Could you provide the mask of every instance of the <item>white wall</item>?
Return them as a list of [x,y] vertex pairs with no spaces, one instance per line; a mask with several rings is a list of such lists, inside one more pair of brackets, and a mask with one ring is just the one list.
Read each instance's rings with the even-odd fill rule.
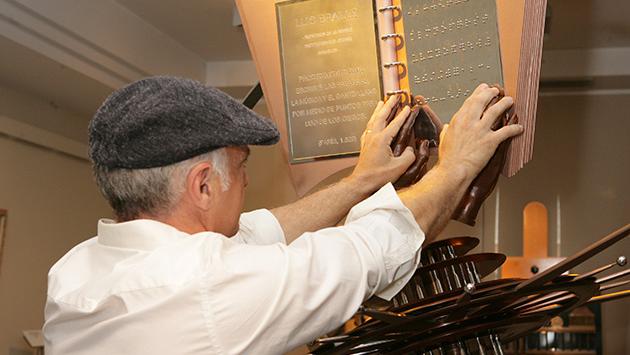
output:
[[[22,329],[39,329],[43,323],[43,312],[46,293],[46,276],[52,264],[74,245],[93,236],[96,230],[96,221],[99,217],[110,216],[109,208],[98,192],[93,181],[89,161],[16,139],[0,132],[0,208],[8,209],[8,222],[3,257],[0,266],[0,354],[31,354],[22,338]],[[70,112],[60,112],[35,98],[1,87],[0,92],[4,93],[0,110],[0,115],[14,119],[21,118],[25,121],[47,120],[68,136],[78,136],[82,130],[86,132],[87,120],[80,120],[78,116]],[[67,140],[74,146],[82,146],[80,142]],[[68,139],[60,135],[55,135],[58,140]]]
[[[612,95],[545,96],[540,98],[533,161],[513,178],[501,180],[498,187],[500,191],[499,228],[499,251],[508,255],[522,255],[522,210],[526,203],[535,200],[543,202],[548,209],[550,254],[567,257],[572,255],[616,229],[630,222],[630,138],[630,94]],[[630,342],[626,335],[630,326],[630,298],[606,303],[602,306],[604,354],[630,354]],[[614,261],[620,255],[630,256],[630,237],[626,239],[571,272],[584,272]],[[486,202],[485,210],[484,247],[490,252],[494,247],[494,208],[496,192]],[[560,225],[557,224],[557,197],[560,201]],[[560,248],[555,247],[560,231]],[[617,267],[610,272],[622,270]]]

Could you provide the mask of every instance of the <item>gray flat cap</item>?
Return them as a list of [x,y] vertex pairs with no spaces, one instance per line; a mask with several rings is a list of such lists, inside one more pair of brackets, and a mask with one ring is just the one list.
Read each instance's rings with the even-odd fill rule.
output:
[[169,165],[221,147],[245,145],[268,145],[275,144],[279,138],[278,130],[272,122],[250,110],[223,92],[193,80],[173,77],[160,76],[143,79],[117,90],[109,96],[96,113],[89,126],[89,154],[95,165],[110,169],[122,168],[135,169],[149,168]]

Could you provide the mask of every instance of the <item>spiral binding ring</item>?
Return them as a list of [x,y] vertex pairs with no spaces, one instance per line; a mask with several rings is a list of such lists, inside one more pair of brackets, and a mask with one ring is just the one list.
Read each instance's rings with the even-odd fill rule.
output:
[[402,36],[400,34],[396,33],[392,33],[390,34],[386,34],[381,36],[382,41],[383,40],[391,38],[395,38],[397,37],[402,38]]
[[396,10],[400,10],[400,7],[395,5],[391,5],[389,6],[385,6],[381,8],[378,9],[379,12],[391,11]]
[[393,95],[400,95],[402,96],[401,100],[401,104],[406,105],[410,104],[411,102],[411,93],[406,90],[395,90],[391,91],[387,91],[385,95],[387,96],[385,97],[389,97]]
[[392,91],[388,91],[387,90],[386,95],[389,96],[400,94],[405,94],[408,92],[405,90],[394,90]]
[[404,63],[399,61],[396,61],[394,62],[385,63],[384,62],[383,67],[387,68],[395,66],[402,66],[406,65]]

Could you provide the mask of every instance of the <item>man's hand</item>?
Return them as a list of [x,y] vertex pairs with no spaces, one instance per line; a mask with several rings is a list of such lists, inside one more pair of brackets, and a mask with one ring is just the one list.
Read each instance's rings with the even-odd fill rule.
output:
[[[494,154],[485,166],[472,182],[463,197],[458,206],[453,214],[452,219],[462,222],[471,226],[475,225],[478,212],[482,204],[491,193],[498,182],[499,176],[505,164],[510,139],[506,139],[499,144]],[[515,123],[517,118],[515,114],[508,111],[500,115],[491,128],[494,132],[502,127]],[[503,90],[499,85],[493,85],[493,87],[497,87],[500,91],[499,95],[493,98],[488,106],[490,108],[506,95]]]
[[491,128],[499,116],[512,106],[514,100],[508,95],[486,110],[486,108],[493,98],[499,94],[499,90],[482,83],[474,91],[451,120],[450,124],[445,125],[440,135],[439,156],[438,165],[452,171],[463,174],[467,181],[471,181],[483,168],[494,153],[499,144],[506,139],[522,133],[523,129],[521,125],[508,125],[495,131]]
[[440,136],[438,164],[416,184],[399,192],[399,196],[404,204],[409,208],[425,233],[426,243],[437,237],[448,221],[471,183],[488,162],[501,142],[522,132],[522,125],[507,125],[493,132],[492,127],[497,118],[513,104],[512,98],[505,97],[492,106],[487,108],[492,99],[499,94],[498,88],[491,88],[486,84],[481,84],[464,103],[461,108],[452,118],[450,125],[445,125]]
[[379,102],[361,138],[361,151],[357,165],[350,176],[311,195],[303,198],[289,205],[271,210],[282,227],[288,244],[302,234],[309,231],[314,231],[337,224],[348,212],[353,206],[369,196],[388,182],[392,182],[398,179],[415,160],[413,149],[408,147],[399,157],[395,158],[390,145],[410,113],[409,107],[405,107],[394,117],[398,103],[399,97],[392,97],[385,103]]
[[394,112],[400,98],[392,95],[385,103],[379,102],[361,138],[361,150],[358,162],[352,174],[347,178],[351,181],[355,181],[369,190],[374,191],[389,182],[396,181],[416,159],[413,150],[410,146],[399,156],[395,157],[390,146],[394,138],[410,114],[410,108],[406,105],[394,119],[388,125],[387,120]]

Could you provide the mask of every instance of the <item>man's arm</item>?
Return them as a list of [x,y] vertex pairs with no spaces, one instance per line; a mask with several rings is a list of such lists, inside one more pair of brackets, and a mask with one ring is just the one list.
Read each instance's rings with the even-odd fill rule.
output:
[[[481,85],[451,121],[451,128],[445,128],[441,141],[438,165],[417,184],[398,193],[399,199],[391,186],[387,186],[353,208],[344,226],[306,233],[289,245],[279,243],[257,246],[229,243],[221,257],[213,258],[225,272],[215,273],[212,279],[214,291],[208,301],[214,310],[214,319],[223,326],[216,331],[224,347],[239,353],[256,353],[287,350],[338,326],[351,316],[365,299],[375,294],[388,298],[397,293],[412,276],[419,262],[419,251],[424,240],[423,231],[434,237],[445,224],[468,185],[485,164],[500,141],[521,131],[517,126],[491,132],[489,122],[498,116],[496,112],[511,105],[510,98],[498,103],[481,117],[485,104],[497,92]],[[343,187],[343,182],[289,206],[279,214],[286,213],[283,228],[293,228],[293,233],[312,228],[315,224],[342,218],[339,210],[328,213],[319,203],[334,198],[335,191],[342,191],[352,202],[361,197],[354,196],[353,187],[360,196],[370,189],[351,184]],[[377,159],[379,155],[361,156],[353,176],[364,177],[362,169],[392,169],[384,165],[366,163],[366,159]],[[363,152],[368,144],[382,145],[387,139],[371,134],[381,126],[369,126],[363,142]],[[245,338],[231,336],[236,332],[247,334]],[[346,201],[338,201],[336,208],[342,209]],[[389,172],[390,181],[396,177],[394,173]],[[310,218],[320,218],[314,224]],[[294,226],[290,219],[302,225]]]
[[411,164],[415,159],[412,149],[408,149],[400,157],[394,157],[390,147],[391,143],[410,112],[408,107],[402,110],[396,118],[387,126],[386,119],[397,102],[398,97],[393,96],[385,103],[379,102],[373,114],[361,139],[361,152],[358,163],[351,175],[332,185],[288,205],[271,210],[282,227],[288,244],[304,233],[336,225],[348,212],[355,205],[369,196],[385,184],[396,180]]
[[[441,132],[438,164],[416,184],[399,192],[402,202],[410,209],[429,241],[437,236],[444,228],[469,185],[485,165],[501,142],[522,132],[522,125],[510,125],[493,132],[491,127],[495,120],[512,105],[513,99],[507,96],[484,112],[491,99],[499,94],[497,89],[481,83]],[[352,174],[339,182],[289,205],[272,210],[283,229],[288,244],[305,232],[332,226],[342,219],[353,206],[367,197],[386,183],[394,181],[405,171],[414,160],[413,152],[409,148],[398,158],[393,156],[390,144],[410,112],[408,106],[387,126],[386,119],[396,102],[393,97],[384,104],[379,103],[362,138],[362,146],[359,160]]]
[[498,117],[512,105],[513,101],[511,97],[505,97],[483,113],[492,98],[498,94],[498,90],[482,83],[472,94],[453,117],[449,125],[445,125],[440,138],[439,155],[438,164],[416,184],[399,192],[400,199],[411,211],[425,234],[427,242],[433,240],[444,228],[471,182],[480,172],[494,153],[499,144],[507,138],[520,134],[523,129],[521,125],[512,125],[506,126],[496,131],[492,131],[491,127]]

